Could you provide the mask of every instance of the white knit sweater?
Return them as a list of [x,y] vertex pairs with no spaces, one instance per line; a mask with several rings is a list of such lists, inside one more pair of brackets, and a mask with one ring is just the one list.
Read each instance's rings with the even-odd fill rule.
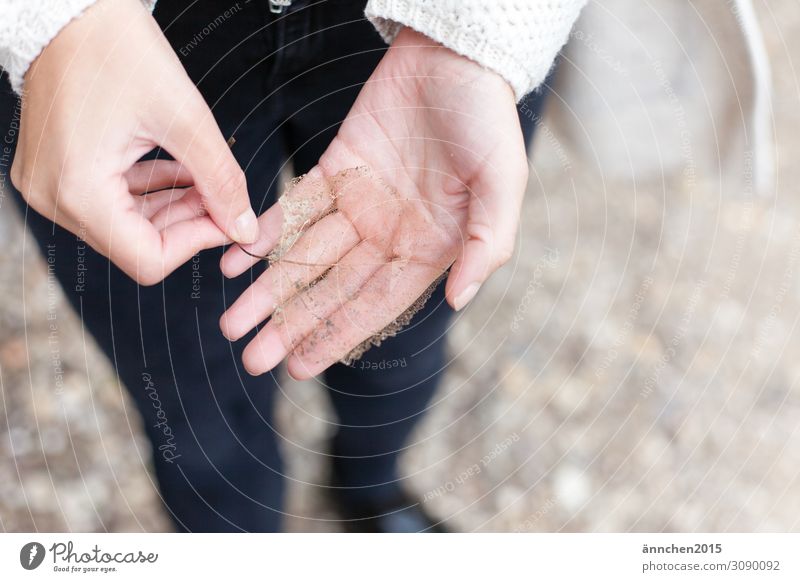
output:
[[512,87],[518,100],[538,86],[546,77],[558,52],[566,42],[571,28],[587,0],[369,0],[365,13],[387,42],[391,42],[401,27],[405,25],[496,72],[506,79]]
[[[558,52],[567,40],[569,32],[586,0],[368,0],[365,13],[386,41],[390,42],[403,25],[413,28],[458,53],[463,55],[496,72],[508,81],[519,100],[544,80]],[[24,75],[32,62],[65,25],[97,0],[3,0],[0,22],[0,66],[8,72],[13,89],[21,93]],[[152,9],[156,0],[142,0],[144,4]]]

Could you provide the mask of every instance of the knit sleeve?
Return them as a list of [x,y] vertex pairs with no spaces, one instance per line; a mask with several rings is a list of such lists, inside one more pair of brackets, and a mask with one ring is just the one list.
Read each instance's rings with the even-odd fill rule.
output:
[[571,28],[586,0],[368,0],[365,13],[386,42],[390,44],[403,25],[408,26],[454,51],[475,61],[505,78],[512,87],[518,100],[541,84],[546,77],[558,52],[566,42]]
[[[14,92],[21,93],[25,73],[47,44],[71,21],[82,14],[95,0],[4,0],[0,17],[0,65],[8,74]],[[152,9],[156,0],[141,0],[145,6]]]

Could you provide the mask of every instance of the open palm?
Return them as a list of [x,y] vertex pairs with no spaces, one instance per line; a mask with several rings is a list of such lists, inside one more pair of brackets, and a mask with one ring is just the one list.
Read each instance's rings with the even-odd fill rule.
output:
[[451,267],[446,288],[447,301],[458,310],[472,298],[482,282],[511,256],[527,173],[525,153],[511,89],[503,78],[405,28],[366,84],[336,136],[317,165],[260,218],[262,238],[245,248],[231,248],[222,259],[222,270],[228,277],[241,274],[263,255],[270,254],[271,266],[224,314],[220,324],[225,335],[234,341],[271,316],[242,355],[246,369],[253,374],[267,372],[288,356],[289,373],[299,379],[315,375],[380,334],[406,312]]

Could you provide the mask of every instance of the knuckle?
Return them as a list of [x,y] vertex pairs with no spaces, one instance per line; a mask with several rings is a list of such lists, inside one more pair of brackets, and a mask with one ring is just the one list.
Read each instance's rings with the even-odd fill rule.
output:
[[227,159],[219,164],[216,170],[209,179],[206,195],[215,196],[226,201],[232,201],[239,197],[246,188],[246,178],[244,172],[233,159]]
[[133,277],[140,285],[146,287],[155,285],[163,280],[163,276],[157,269],[141,265]]
[[26,196],[30,189],[30,174],[24,170],[24,164],[17,158],[15,158],[10,169],[10,179],[12,184],[18,191]]
[[510,261],[513,256],[514,252],[514,248],[513,244],[504,243],[499,245],[495,250],[495,263],[498,268]]
[[101,253],[109,257],[112,262],[138,284],[145,287],[156,285],[165,279],[168,272],[165,268],[163,256],[152,244],[141,245],[122,237],[114,236],[111,242],[106,248],[102,249]]
[[108,252],[107,248],[104,253],[102,250],[101,253],[109,257],[112,262],[140,286],[147,287],[155,285],[161,282],[166,275],[161,267],[160,260],[145,260],[141,254],[131,254],[124,252],[118,255],[113,252]]

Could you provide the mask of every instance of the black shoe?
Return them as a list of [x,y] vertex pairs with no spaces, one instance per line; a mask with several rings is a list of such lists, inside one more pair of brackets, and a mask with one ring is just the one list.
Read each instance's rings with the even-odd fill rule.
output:
[[327,491],[342,520],[342,525],[345,531],[353,533],[448,533],[449,531],[440,521],[433,518],[426,512],[419,501],[412,498],[400,489],[379,499],[359,499],[343,486],[335,462],[331,464],[330,486]]
[[448,533],[448,529],[440,522],[431,517],[423,508],[421,503],[402,493],[388,500],[379,502],[372,501],[355,503],[351,501],[343,499],[342,495],[338,494],[336,489],[332,489],[334,499],[343,520],[342,524],[346,531],[353,533]]

